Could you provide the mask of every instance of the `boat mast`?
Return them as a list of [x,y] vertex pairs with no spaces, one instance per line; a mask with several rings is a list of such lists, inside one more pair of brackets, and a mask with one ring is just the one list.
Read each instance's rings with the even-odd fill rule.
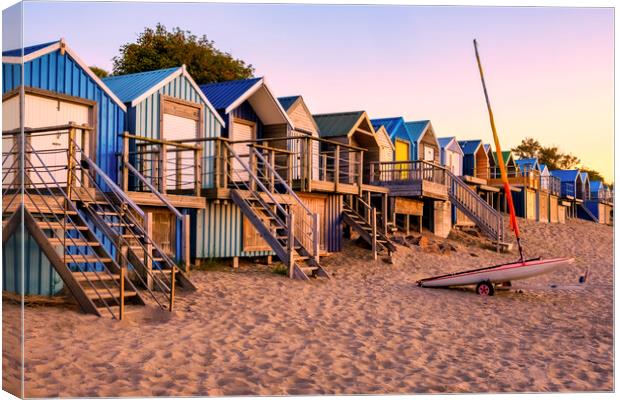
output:
[[477,63],[479,71],[488,111],[490,124],[493,134],[497,157],[506,198],[510,214],[510,225],[515,234],[519,251],[520,261],[524,261],[523,250],[521,245],[519,228],[518,226],[510,187],[503,158],[500,144],[496,129],[492,110],[486,86],[482,67],[479,55],[476,38],[473,41]]

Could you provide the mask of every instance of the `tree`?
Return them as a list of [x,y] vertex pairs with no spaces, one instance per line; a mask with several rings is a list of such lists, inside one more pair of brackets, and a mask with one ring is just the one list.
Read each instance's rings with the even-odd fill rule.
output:
[[100,78],[104,78],[108,76],[109,76],[109,72],[103,69],[96,66],[90,66],[91,71],[98,77]]
[[605,180],[604,178],[598,171],[590,169],[586,167],[579,168],[581,172],[587,172],[589,177],[590,181],[600,181],[604,182]]
[[515,155],[521,158],[533,158],[538,157],[539,152],[541,148],[540,143],[536,140],[532,138],[526,137],[518,146],[512,149]]
[[113,71],[115,75],[134,73],[166,68],[178,67],[185,64],[190,75],[200,84],[248,78],[253,77],[254,67],[242,60],[233,58],[229,53],[218,50],[215,46],[213,41],[208,40],[206,35],[199,37],[177,27],[169,32],[163,24],[157,24],[155,29],[147,28],[139,34],[136,42],[123,44],[119,49],[120,55],[113,58]]

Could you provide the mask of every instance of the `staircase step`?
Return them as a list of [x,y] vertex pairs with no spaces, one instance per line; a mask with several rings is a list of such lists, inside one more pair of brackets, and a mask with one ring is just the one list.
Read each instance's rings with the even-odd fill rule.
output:
[[[100,298],[107,299],[112,299],[120,297],[119,288],[115,286],[116,287],[110,287],[109,290],[102,288],[95,289],[91,288],[84,288],[84,291],[88,297],[92,300],[99,300]],[[137,292],[130,290],[125,290],[124,298],[136,296]]]
[[75,215],[79,214],[75,211],[73,211],[69,210],[65,211],[61,209],[52,209],[41,207],[38,211],[37,209],[33,207],[34,208],[28,208],[28,210],[33,216],[42,215]]
[[113,261],[109,258],[98,257],[94,255],[66,255],[65,260],[67,264],[76,263],[95,263],[99,262],[104,263],[108,263]]
[[118,281],[120,278],[120,274],[113,274],[105,272],[96,272],[88,271],[86,272],[72,272],[75,279],[81,282],[93,281],[97,282],[98,281]]
[[82,239],[74,238],[70,239],[68,238],[64,240],[64,242],[62,238],[49,238],[48,240],[50,244],[55,245],[61,245],[81,247],[96,247],[100,246],[99,242],[93,241],[87,241]]
[[107,222],[107,226],[108,225],[112,227],[132,227],[136,226],[136,225],[132,223],[116,222]]
[[77,225],[73,224],[65,224],[58,222],[53,222],[37,221],[37,225],[44,230],[49,229],[53,229],[78,230],[85,231],[90,230],[88,226]]

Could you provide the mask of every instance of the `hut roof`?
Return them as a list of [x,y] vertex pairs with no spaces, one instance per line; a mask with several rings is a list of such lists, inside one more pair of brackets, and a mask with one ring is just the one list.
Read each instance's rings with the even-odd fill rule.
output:
[[179,70],[180,67],[174,67],[172,68],[162,69],[130,74],[114,76],[109,76],[102,79],[102,81],[110,87],[124,103],[129,103],[174,73]]
[[394,142],[398,138],[404,139],[406,137],[409,142],[415,142],[405,124],[405,120],[401,117],[390,117],[388,118],[384,118],[372,119],[371,122],[374,129],[378,129],[380,126],[384,126],[390,138]]
[[229,81],[200,85],[200,88],[217,110],[225,110],[239,98],[245,94],[249,90],[260,82],[263,78],[259,77],[257,78]]
[[550,171],[551,175],[559,178],[561,182],[575,182],[575,181],[579,176],[580,171],[577,169],[573,170],[554,170]]
[[296,95],[294,96],[278,97],[278,101],[279,101],[284,110],[288,111],[292,105],[296,103],[301,97],[300,95]]
[[422,136],[430,124],[430,120],[421,120],[419,121],[414,121],[406,122],[405,125],[409,131],[411,136],[414,141],[419,142]]
[[440,148],[446,148],[452,144],[456,145],[456,149],[457,148],[459,153],[462,155],[464,154],[462,149],[455,137],[440,137],[442,138],[437,138],[437,140],[440,146]]
[[358,123],[361,118],[365,115],[365,111],[355,111],[351,112],[345,112],[326,114],[317,114],[313,116],[319,128],[320,134],[323,137],[330,137],[347,136]]
[[[249,100],[256,112],[264,123],[286,123],[291,126],[294,126],[288,115],[267,85],[263,77],[254,78],[199,85],[201,90],[211,103],[222,115],[227,114],[244,102],[244,101]],[[257,103],[252,103],[253,99],[257,99]]]
[[131,107],[134,107],[146,98],[174,79],[179,76],[184,76],[213,114],[224,127],[226,123],[220,116],[188,72],[184,64],[179,67],[176,67],[115,76],[106,77],[103,80],[124,103],[130,103]]
[[524,158],[520,159],[514,161],[520,169],[525,170],[540,170],[540,166],[538,163],[538,159],[536,158]]
[[[507,151],[502,151],[502,158],[505,164],[508,164],[511,158],[512,158],[513,162],[515,161],[514,158],[513,153],[509,150]],[[497,163],[497,154],[496,152],[492,152],[493,158],[496,163]]]
[[588,173],[586,172],[582,172],[580,173],[582,181],[582,182],[586,182],[586,181],[590,182]]
[[66,52],[73,61],[103,90],[123,111],[127,110],[125,105],[117,96],[90,68],[66,43],[63,38],[55,41],[38,44],[22,48],[8,50],[3,52],[3,63],[16,64],[21,64],[54,52],[60,50]]
[[603,182],[599,180],[595,180],[597,181],[591,181],[590,184],[590,192],[597,192],[605,189],[605,186]]
[[475,154],[478,150],[479,147],[483,145],[481,140],[468,140],[466,141],[458,141],[458,142],[462,149],[465,155],[466,154]]

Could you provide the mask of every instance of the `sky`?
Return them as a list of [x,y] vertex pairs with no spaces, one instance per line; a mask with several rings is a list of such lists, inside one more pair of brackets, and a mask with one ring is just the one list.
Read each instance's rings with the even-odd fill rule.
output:
[[[159,22],[170,28],[177,26],[198,35],[206,34],[219,48],[253,65],[257,76],[263,76],[277,96],[302,94],[312,113],[366,110],[371,118],[402,116],[407,120],[430,119],[438,136],[455,136],[459,139],[481,139],[490,144],[492,137],[472,44],[472,38],[477,38],[502,148],[515,147],[524,137],[534,137],[544,145],[554,145],[581,158],[583,166],[601,171],[608,181],[613,181],[614,87],[614,17],[612,8],[380,6],[277,4],[121,3],[25,2],[23,9],[23,43],[27,45],[63,38],[88,63],[111,71],[113,58],[122,44],[134,41],[139,33]],[[3,49],[19,47],[18,11],[3,12]]]

